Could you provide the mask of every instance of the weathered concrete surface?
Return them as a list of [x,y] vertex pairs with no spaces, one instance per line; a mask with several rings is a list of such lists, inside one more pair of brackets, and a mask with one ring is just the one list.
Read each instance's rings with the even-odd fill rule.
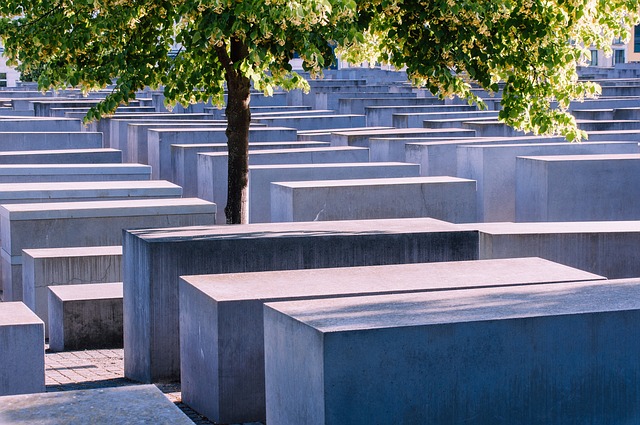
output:
[[640,411],[636,404],[640,388],[640,363],[636,360],[640,347],[640,281],[628,282],[596,282],[510,287],[381,296],[298,301],[268,304],[265,308],[265,358],[267,423],[313,425],[391,423],[431,424],[541,424],[558,425],[588,423],[632,424],[640,421]]
[[52,351],[62,351],[104,348],[121,348],[123,344],[123,338],[122,283],[104,283],[102,284],[89,284],[50,286],[48,295],[49,307],[49,346]]
[[7,425],[29,424],[34,425],[74,425],[97,424],[142,424],[167,425],[193,425],[192,421],[183,413],[154,385],[139,385],[122,387],[56,392],[17,396],[0,397],[0,404],[4,408],[0,410],[0,422]]
[[[45,388],[44,357],[44,335],[43,322],[21,302],[0,302],[0,395],[11,395],[43,392]],[[5,406],[0,400],[0,419]]]
[[473,231],[456,232],[458,226],[431,219],[402,219],[398,220],[375,220],[222,226],[203,226],[199,227],[147,230],[131,230],[123,233],[124,275],[125,376],[138,381],[153,382],[179,379],[179,322],[178,279],[181,275],[356,266],[426,262],[472,260],[478,257],[477,233]]
[[68,164],[64,165],[56,164],[28,164],[26,165],[0,165],[0,182],[4,183],[37,182],[93,181],[141,180],[149,180],[151,175],[151,167],[145,165],[135,164]]
[[251,273],[189,276],[183,276],[180,285],[180,329],[182,400],[212,421],[224,423],[265,421],[264,362],[264,345],[271,343],[263,338],[263,304],[272,301],[354,296],[491,287],[602,279],[592,274],[536,258],[451,262]]

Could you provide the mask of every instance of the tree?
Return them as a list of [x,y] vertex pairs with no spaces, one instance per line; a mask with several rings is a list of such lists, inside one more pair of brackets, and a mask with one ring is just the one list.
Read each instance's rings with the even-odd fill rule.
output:
[[590,57],[589,46],[597,46],[610,54],[612,39],[619,36],[628,39],[630,30],[638,20],[639,0],[463,0],[365,0],[360,5],[360,12],[369,14],[367,42],[345,54],[355,62],[371,56],[380,62],[389,62],[399,69],[406,67],[408,76],[415,84],[425,86],[433,93],[442,96],[458,95],[482,106],[484,102],[472,93],[470,82],[475,82],[490,92],[502,92],[500,119],[519,129],[545,134],[563,134],[570,142],[587,136],[578,130],[574,118],[566,112],[570,102],[599,94],[599,85],[592,83],[578,82],[576,67]]
[[[316,76],[334,57],[329,42],[356,37],[356,3],[352,0],[136,0],[4,0],[0,5],[0,34],[5,44],[7,56],[27,72],[39,72],[38,83],[41,90],[78,87],[85,92],[106,87],[115,82],[115,87],[103,102],[88,112],[87,121],[113,112],[118,105],[127,103],[140,88],[162,86],[168,102],[185,104],[211,100],[221,106],[224,102],[225,84],[228,92],[226,109],[229,158],[229,191],[225,211],[228,223],[246,222],[250,86],[269,94],[277,87],[308,90],[308,83],[291,69],[290,62],[295,51],[302,58],[304,68]],[[180,48],[177,55],[169,55],[176,45]]]
[[[559,133],[574,141],[585,136],[567,110],[570,101],[598,94],[598,85],[578,82],[576,67],[588,55],[591,44],[607,50],[614,36],[628,37],[628,31],[638,19],[639,0],[358,0],[238,0],[133,0],[5,0],[0,5],[0,33],[9,57],[28,71],[41,70],[38,82],[41,90],[74,86],[86,91],[104,87],[115,81],[115,88],[105,101],[90,111],[86,119],[98,118],[132,99],[138,88],[163,86],[168,102],[184,104],[212,99],[217,104],[223,104],[225,83],[228,91],[227,105],[229,161],[229,186],[226,213],[227,223],[245,222],[248,161],[249,102],[251,85],[270,94],[275,87],[308,89],[308,83],[290,70],[289,61],[296,51],[314,76],[332,59],[331,41],[342,45],[344,57],[356,62],[367,59],[391,63],[398,69],[406,67],[410,80],[443,97],[457,95],[483,106],[483,101],[470,90],[472,81],[491,92],[502,91],[500,118],[512,126],[537,133]],[[168,55],[176,43],[181,48],[176,56]]]

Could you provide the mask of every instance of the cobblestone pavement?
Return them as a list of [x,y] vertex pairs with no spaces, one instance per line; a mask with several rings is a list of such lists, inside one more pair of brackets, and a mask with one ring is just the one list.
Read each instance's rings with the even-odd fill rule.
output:
[[[102,388],[135,385],[139,384],[124,377],[123,349],[101,350],[92,350],[52,353],[47,350],[45,356],[45,383],[47,392]],[[181,401],[180,383],[176,384],[156,384],[158,388],[197,425],[214,424],[191,409]],[[261,425],[257,423],[251,425]]]

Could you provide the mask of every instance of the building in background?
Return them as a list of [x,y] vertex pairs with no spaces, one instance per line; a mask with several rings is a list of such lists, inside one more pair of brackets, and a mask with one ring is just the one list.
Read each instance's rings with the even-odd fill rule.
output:
[[4,48],[0,43],[0,88],[5,87],[16,87],[17,83],[20,78],[19,74],[14,68],[7,66],[6,62],[6,58],[4,56]]

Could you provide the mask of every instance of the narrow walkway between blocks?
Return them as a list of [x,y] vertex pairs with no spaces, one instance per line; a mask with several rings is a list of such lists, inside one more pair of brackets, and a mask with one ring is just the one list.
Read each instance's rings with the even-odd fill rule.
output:
[[[139,384],[124,377],[123,349],[110,349],[74,351],[54,353],[47,350],[45,356],[45,383],[47,392],[90,389],[137,385]],[[181,400],[180,383],[174,384],[155,384],[161,391],[197,425],[215,424],[188,407]],[[261,425],[257,423],[251,425]]]

